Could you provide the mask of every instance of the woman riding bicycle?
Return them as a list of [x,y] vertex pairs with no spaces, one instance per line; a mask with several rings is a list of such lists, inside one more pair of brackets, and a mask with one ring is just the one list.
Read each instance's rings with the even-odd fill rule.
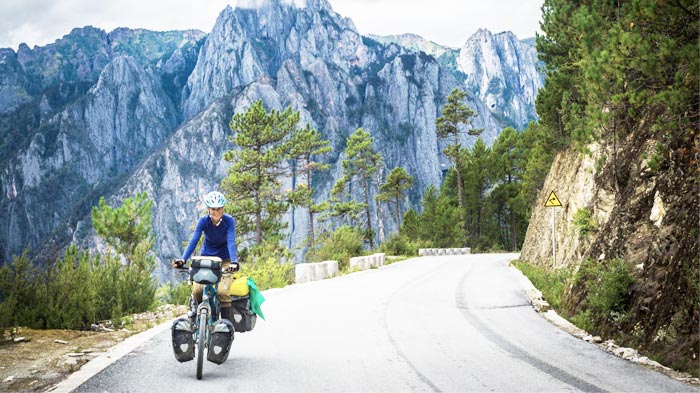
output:
[[[201,217],[196,226],[191,239],[181,258],[172,262],[172,268],[182,268],[193,253],[197,244],[204,232],[204,241],[200,255],[205,256],[216,256],[222,259],[222,269],[227,272],[233,263],[234,271],[238,269],[235,235],[235,219],[230,215],[223,212],[223,208],[226,203],[226,198],[221,192],[213,191],[205,196],[203,201],[208,210],[208,214]],[[219,291],[218,297],[221,310],[221,317],[233,321],[230,295],[224,291]],[[201,302],[204,285],[194,283],[193,293],[197,302]]]

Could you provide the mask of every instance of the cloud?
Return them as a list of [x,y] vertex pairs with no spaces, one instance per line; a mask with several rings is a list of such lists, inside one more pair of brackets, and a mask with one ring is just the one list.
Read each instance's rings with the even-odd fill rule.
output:
[[49,44],[69,33],[74,28],[88,25],[101,28],[108,32],[118,27],[141,28],[160,31],[196,29],[209,32],[213,26],[217,17],[230,1],[226,0],[209,0],[203,1],[181,0],[131,0],[109,1],[79,0],[1,0],[0,5],[0,18],[3,22],[3,28],[0,32],[0,47],[9,47],[16,49],[22,41],[31,46]]

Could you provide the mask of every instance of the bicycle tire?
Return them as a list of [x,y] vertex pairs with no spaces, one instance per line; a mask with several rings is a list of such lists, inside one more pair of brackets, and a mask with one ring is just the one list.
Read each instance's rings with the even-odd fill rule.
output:
[[207,331],[207,327],[208,317],[206,309],[202,309],[199,317],[198,340],[197,356],[196,375],[197,379],[200,380],[202,379],[202,373],[204,357],[204,350],[206,339]]

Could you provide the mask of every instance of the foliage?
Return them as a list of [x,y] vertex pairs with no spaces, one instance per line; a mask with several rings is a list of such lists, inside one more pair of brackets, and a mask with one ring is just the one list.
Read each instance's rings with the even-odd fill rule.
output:
[[404,214],[404,218],[400,228],[400,232],[406,236],[411,239],[417,239],[419,231],[419,215],[415,209],[410,209]]
[[397,167],[392,169],[384,184],[381,185],[381,192],[376,196],[376,200],[389,202],[390,201],[394,203],[397,226],[401,226],[400,204],[401,200],[405,198],[407,190],[413,187],[413,177],[409,175],[403,167]]
[[522,260],[513,261],[513,265],[519,269],[532,283],[534,287],[541,291],[544,299],[548,302],[553,309],[561,311],[561,306],[566,295],[566,291],[570,284],[572,279],[572,272],[569,268],[552,270],[535,265]]
[[596,229],[595,223],[591,217],[591,210],[587,208],[580,208],[574,213],[573,222],[574,226],[578,233],[579,238],[585,238],[588,234]]
[[438,194],[438,190],[433,186],[429,186],[426,190],[422,203],[423,211],[418,218],[418,239],[422,240],[434,247],[463,247],[463,234],[461,230],[461,216],[454,200],[447,193],[443,192]]
[[184,305],[188,305],[190,295],[192,292],[192,286],[185,280],[184,280],[179,283],[173,284],[169,282],[159,288],[156,292],[156,299],[165,304]]
[[618,325],[625,317],[631,297],[632,286],[637,282],[633,274],[631,266],[623,260],[619,259],[607,260],[595,262],[589,259],[582,264],[574,279],[574,285],[585,287],[586,295],[584,303],[577,312],[583,314],[576,320],[583,325],[592,327],[611,323]]
[[[471,125],[471,118],[477,114],[462,102],[466,97],[466,93],[458,88],[454,88],[447,98],[447,103],[441,108],[441,116],[436,119],[436,133],[440,139],[452,138],[453,140],[444,151],[445,155],[453,162],[456,170],[457,180],[457,201],[460,213],[463,209],[463,184],[461,171],[462,169],[462,157],[464,153],[459,137],[460,133],[464,133],[460,128],[460,124]],[[468,129],[466,133],[473,136],[480,134],[483,130],[479,129]],[[463,220],[461,227],[466,231],[466,224]]]
[[298,186],[290,193],[289,198],[290,204],[294,206],[300,206],[307,209],[309,217],[309,243],[310,249],[314,247],[315,238],[314,229],[314,215],[329,208],[328,203],[314,203],[313,195],[312,180],[314,172],[329,170],[330,164],[317,162],[316,159],[331,152],[330,141],[322,139],[322,134],[308,125],[303,129],[298,129],[293,132],[289,145],[288,158],[293,161],[292,165],[296,175],[301,175],[306,177],[307,182]]
[[[372,225],[370,206],[370,191],[373,175],[384,165],[381,154],[377,151],[374,145],[374,138],[365,130],[359,128],[347,138],[346,157],[342,162],[343,174],[334,187],[331,193],[334,198],[333,203],[334,215],[338,215],[348,213],[357,215],[361,207],[364,211],[366,225],[365,236],[369,242],[370,248],[374,248],[374,232]],[[353,200],[353,193],[349,187],[358,182],[362,197],[362,202],[358,203]],[[338,200],[338,196],[344,195],[346,188],[349,201]]]
[[537,37],[537,50],[540,58],[546,65],[547,76],[545,86],[537,96],[537,111],[544,126],[564,141],[571,139],[582,146],[592,139],[603,138],[611,140],[632,131],[632,125],[644,122],[653,126],[665,146],[673,148],[685,142],[691,131],[699,129],[700,115],[697,110],[700,99],[696,91],[700,81],[697,41],[700,31],[697,19],[700,12],[700,4],[691,1],[661,2],[650,0],[637,0],[625,2],[576,2],[569,0],[546,0],[543,5],[542,28],[545,34]]
[[317,248],[308,252],[307,256],[308,262],[319,262],[327,260],[334,260],[338,261],[340,270],[346,270],[349,266],[349,258],[356,256],[360,256],[364,254],[364,236],[361,230],[355,227],[343,226],[332,232],[323,232],[320,237]]
[[399,256],[414,256],[418,255],[419,244],[413,241],[407,236],[399,232],[388,237],[380,246],[379,251],[388,254],[386,255]]
[[[410,210],[404,215],[404,221],[409,221],[401,227],[410,237],[429,247],[471,247],[473,251],[519,250],[524,239],[533,204],[543,184],[553,158],[556,147],[542,126],[533,122],[521,133],[506,127],[490,149],[481,139],[477,139],[471,150],[463,149],[461,157],[462,162],[461,171],[456,171],[454,167],[449,170],[439,190],[433,187],[426,189],[423,196],[421,213]],[[460,210],[458,204],[458,173],[463,180],[463,191],[466,202]],[[459,229],[465,224],[463,232]]]
[[295,279],[294,272],[294,267],[291,262],[292,256],[289,251],[275,243],[266,242],[258,248],[254,260],[241,264],[241,271],[243,275],[251,277],[255,282],[259,290],[263,290],[271,288],[280,288],[293,283]]
[[293,112],[290,107],[281,112],[274,110],[266,111],[261,100],[257,100],[245,113],[235,113],[229,125],[234,134],[231,140],[240,149],[226,152],[223,159],[232,163],[227,176],[222,182],[222,188],[231,202],[227,205],[227,209],[237,220],[237,239],[241,242],[247,234],[254,233],[253,242],[258,245],[263,243],[263,239],[268,240],[279,238],[281,231],[284,227],[281,218],[288,208],[287,196],[281,192],[280,178],[283,173],[283,163],[290,146],[285,141],[293,134],[299,119],[299,112]]
[[73,244],[66,250],[63,258],[51,264],[43,271],[35,267],[29,260],[26,253],[0,268],[0,330],[10,326],[26,326],[34,328],[73,329],[85,328],[100,320],[116,319],[128,314],[145,311],[153,306],[156,287],[152,274],[155,262],[151,252],[153,241],[150,231],[151,203],[144,192],[133,198],[127,198],[122,205],[111,209],[101,198],[99,208],[93,208],[93,221],[96,230],[113,247],[121,253],[128,264],[123,264],[120,257],[109,254],[101,256],[78,250]]
[[12,263],[4,266],[0,271],[0,293],[4,294],[0,308],[0,328],[4,329],[9,326],[26,326],[38,329],[83,329],[100,320],[116,319],[128,314],[145,311],[154,305],[155,285],[150,275],[150,271],[146,272],[138,269],[136,263],[129,266],[123,265],[118,258],[110,255],[104,257],[94,256],[71,245],[67,250],[64,258],[51,265],[43,272],[34,266],[24,255],[14,259]]
[[[92,212],[93,226],[97,233],[101,237],[120,254],[125,257],[128,266],[136,255],[138,247],[152,248],[153,238],[151,231],[151,222],[153,202],[148,197],[144,191],[131,198],[127,198],[120,207],[114,208],[107,205],[103,197],[99,200],[99,207],[93,207]],[[147,244],[141,245],[142,241]]]

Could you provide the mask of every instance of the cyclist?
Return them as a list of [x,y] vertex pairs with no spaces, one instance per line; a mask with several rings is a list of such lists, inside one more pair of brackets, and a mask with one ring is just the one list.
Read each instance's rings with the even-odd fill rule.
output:
[[[191,239],[181,258],[172,262],[172,268],[182,268],[193,253],[203,232],[204,240],[201,250],[201,256],[216,256],[222,259],[222,270],[227,271],[233,266],[233,271],[238,270],[235,236],[235,219],[230,215],[223,212],[223,208],[226,203],[226,198],[221,192],[213,191],[204,196],[203,201],[209,213],[201,217],[196,226]],[[221,286],[218,294],[221,317],[233,321],[230,296]],[[197,302],[201,302],[204,285],[194,282],[193,293]]]

